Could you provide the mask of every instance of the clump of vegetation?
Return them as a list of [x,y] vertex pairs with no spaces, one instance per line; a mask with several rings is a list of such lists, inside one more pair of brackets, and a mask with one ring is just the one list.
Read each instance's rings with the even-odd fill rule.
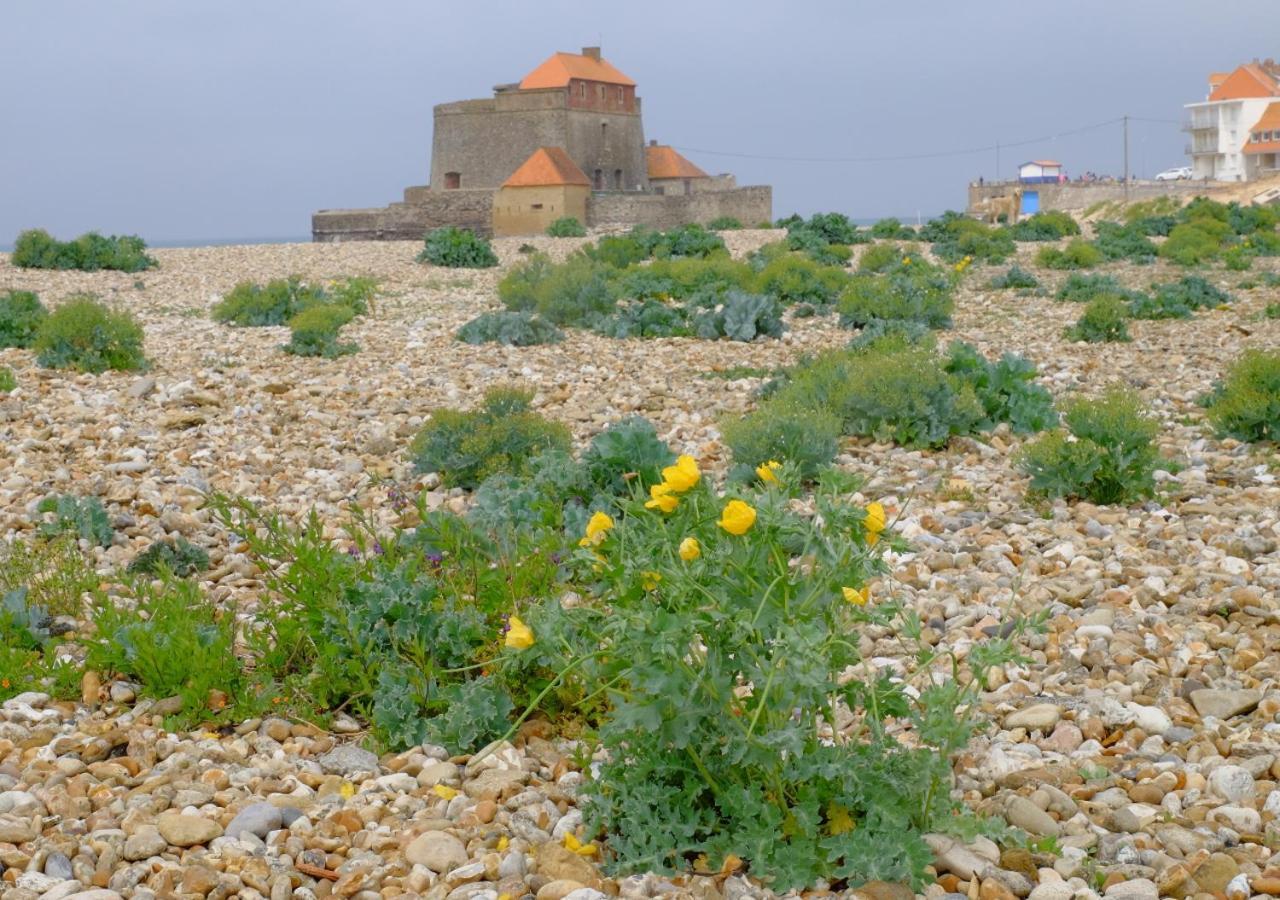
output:
[[12,371],[7,366],[0,366],[0,393],[9,393],[16,389],[17,383]]
[[1016,252],[1016,244],[1007,228],[986,225],[972,218],[953,211],[947,211],[943,215],[928,222],[919,232],[921,239],[932,243],[935,256],[951,264],[958,264],[967,257],[972,261],[996,264],[1004,262]]
[[324,305],[345,307],[353,316],[365,314],[379,286],[375,279],[359,277],[336,280],[327,287],[303,281],[295,276],[286,279],[274,279],[263,285],[250,282],[240,282],[213,307],[211,314],[215,321],[246,327],[278,326],[286,323],[308,309]]
[[1070,241],[1065,248],[1047,246],[1040,248],[1036,256],[1037,265],[1045,268],[1063,270],[1074,270],[1092,268],[1100,264],[1104,258],[1102,253],[1094,246],[1079,238]]
[[417,261],[450,268],[486,268],[498,265],[498,259],[488,241],[477,236],[473,231],[449,226],[432,230],[425,236],[424,249],[417,255]]
[[65,534],[70,534],[96,545],[106,547],[112,543],[114,534],[108,515],[100,500],[95,497],[80,497],[68,494],[47,496],[37,504],[36,511],[40,514],[52,517],[39,525],[39,533],[45,537],[52,538]]
[[772,460],[787,459],[802,478],[812,478],[836,457],[844,425],[836,413],[789,396],[768,401],[757,410],[735,420],[725,422],[722,427],[722,439],[739,465],[753,468]]
[[744,228],[743,223],[735,217],[729,216],[721,216],[711,220],[706,226],[708,230],[715,231],[740,230]]
[[473,489],[489,476],[501,473],[522,475],[535,455],[548,450],[570,450],[570,433],[564,425],[549,420],[529,408],[534,393],[514,388],[493,388],[486,393],[479,408],[469,411],[437,409],[412,442],[410,453],[417,472],[437,472],[444,484]]
[[904,258],[909,258],[898,245],[886,243],[880,243],[866,248],[859,259],[857,268],[858,272],[874,274],[895,269],[902,265]]
[[613,285],[614,269],[585,255],[575,254],[558,266],[543,255],[537,253],[511,270],[498,285],[498,293],[505,306],[514,312],[532,312],[555,325],[583,327],[589,325],[595,317],[613,312],[618,295]]
[[848,287],[841,294],[838,305],[842,323],[853,327],[865,326],[877,320],[905,320],[923,323],[932,329],[946,327],[950,324],[953,305],[954,275],[926,262],[906,257],[900,265],[885,274],[873,275],[859,273],[850,279]]
[[1231,302],[1231,296],[1199,276],[1184,276],[1176,282],[1153,285],[1151,295],[1138,294],[1129,299],[1130,314],[1133,318],[1146,319],[1189,318],[1197,309],[1218,307]]
[[1280,441],[1280,351],[1246,350],[1227,370],[1225,376],[1210,395],[1206,403],[1209,420],[1220,434],[1251,442]]
[[1245,245],[1234,245],[1225,250],[1222,255],[1225,268],[1230,271],[1244,271],[1252,268],[1253,255]]
[[1127,327],[1129,308],[1120,297],[1112,295],[1103,295],[1089,302],[1075,325],[1067,330],[1066,335],[1068,340],[1091,342],[1127,342],[1131,340]]
[[586,237],[586,227],[575,217],[567,216],[555,220],[547,227],[546,234],[552,237]]
[[506,310],[482,314],[463,325],[456,334],[458,340],[470,344],[498,343],[509,346],[528,346],[557,343],[563,340],[563,332],[553,324],[530,312]]
[[891,217],[881,219],[874,223],[870,230],[872,237],[887,240],[914,240],[917,235],[915,229],[904,225],[896,218]]
[[157,575],[167,571],[178,578],[185,578],[207,569],[209,565],[209,554],[202,548],[188,542],[185,538],[180,537],[176,539],[167,538],[155,541],[129,563],[127,571],[132,574],[144,574]]
[[35,293],[26,291],[8,291],[0,295],[0,348],[27,348],[33,345],[39,326],[47,316],[48,312]]
[[1083,274],[1073,273],[1068,276],[1056,295],[1057,299],[1069,302],[1086,303],[1103,296],[1118,296],[1129,298],[1137,295],[1123,287],[1114,276],[1105,274]]
[[1010,233],[1015,241],[1024,242],[1054,241],[1081,234],[1080,226],[1070,214],[1062,211],[1040,211],[1010,226]]
[[1057,424],[1057,415],[1053,408],[1052,397],[1047,389],[1035,381],[1036,366],[1020,355],[1007,353],[993,363],[968,343],[957,341],[951,344],[943,364],[943,371],[959,378],[972,390],[985,411],[985,417],[977,426],[977,431],[993,430],[999,423],[1007,423],[1015,433],[1026,434],[1038,432]]
[[333,304],[310,305],[288,321],[291,332],[291,340],[281,348],[286,352],[298,356],[332,358],[356,352],[359,347],[354,343],[343,343],[339,341],[341,328],[353,319],[354,314],[349,307]]
[[827,308],[833,304],[850,281],[848,273],[842,268],[820,264],[808,257],[791,253],[786,253],[775,258],[763,267],[752,285],[757,291],[775,298],[784,305],[806,303],[818,309]]
[[1140,399],[1130,391],[1116,387],[1097,399],[1077,399],[1066,406],[1063,416],[1066,429],[1050,432],[1024,448],[1018,458],[1018,464],[1031,478],[1030,492],[1039,496],[1082,498],[1098,504],[1119,504],[1150,496],[1154,493],[1154,474],[1159,457],[1153,442],[1159,430],[1157,423],[1143,409]]
[[91,271],[108,270],[135,272],[151,268],[157,264],[153,258],[147,255],[145,242],[137,236],[103,236],[95,232],[89,232],[70,242],[58,241],[41,228],[21,232],[16,240],[10,260],[13,265],[23,268]]
[[21,590],[27,606],[44,610],[51,616],[79,617],[83,611],[84,598],[98,589],[100,579],[78,546],[79,527],[72,527],[63,532],[54,533],[47,528],[37,539],[16,541],[11,544],[0,542],[0,597],[12,596]]
[[144,368],[146,364],[143,348],[143,329],[128,312],[114,311],[87,295],[70,298],[41,321],[32,345],[37,353],[37,363],[42,366],[96,374],[109,370],[131,371]]
[[651,240],[651,253],[656,259],[683,258],[705,258],[715,255],[728,253],[723,238],[698,224],[688,224],[669,231],[655,233]]
[[1003,289],[1032,290],[1039,288],[1039,282],[1032,273],[1025,271],[1015,263],[1003,274],[993,278],[990,283],[990,288],[999,290]]
[[1229,227],[1223,222],[1209,218],[1178,224],[1158,250],[1161,257],[1182,266],[1197,266],[1217,258],[1221,252],[1223,239],[1229,234]]
[[1157,247],[1137,228],[1131,225],[1127,226],[1111,222],[1100,222],[1095,225],[1095,238],[1092,244],[1106,260],[1115,260],[1126,259],[1139,264],[1147,264],[1154,260],[1158,253]]

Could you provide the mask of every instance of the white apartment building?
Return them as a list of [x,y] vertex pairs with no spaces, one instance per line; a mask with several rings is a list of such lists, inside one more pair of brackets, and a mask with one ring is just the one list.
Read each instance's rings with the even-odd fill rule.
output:
[[1275,114],[1273,108],[1280,104],[1280,65],[1269,59],[1245,64],[1229,73],[1213,73],[1209,80],[1210,91],[1205,101],[1186,105],[1190,118],[1185,127],[1192,137],[1187,152],[1192,157],[1193,178],[1227,181],[1242,181],[1254,178],[1267,169],[1275,167],[1276,155],[1272,149],[1254,145],[1269,143],[1254,140],[1254,135],[1269,133],[1271,128],[1261,129]]

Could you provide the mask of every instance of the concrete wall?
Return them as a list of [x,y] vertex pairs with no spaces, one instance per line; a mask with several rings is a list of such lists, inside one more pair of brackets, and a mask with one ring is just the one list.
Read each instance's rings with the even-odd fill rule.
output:
[[689,223],[705,224],[719,217],[728,216],[736,218],[749,228],[760,222],[772,220],[772,194],[770,186],[750,186],[735,189],[679,196],[666,196],[620,192],[595,192],[587,202],[587,222],[591,227],[644,225],[665,229]]
[[[980,200],[1008,196],[1015,190],[1036,190],[1039,195],[1039,209],[1044,210],[1082,210],[1098,203],[1125,200],[1125,185],[1118,183],[1092,183],[1038,184],[1024,185],[1017,182],[983,183],[970,183],[968,193],[968,207],[972,212]],[[1148,181],[1131,183],[1128,192],[1128,201],[1133,202],[1167,196],[1189,199],[1205,191],[1207,187],[1220,186],[1200,181],[1184,180],[1167,182]]]
[[587,216],[587,205],[590,189],[584,186],[567,185],[557,186],[505,187],[496,192],[493,204],[492,229],[494,237],[543,234],[551,223],[562,217],[572,216],[585,224]]

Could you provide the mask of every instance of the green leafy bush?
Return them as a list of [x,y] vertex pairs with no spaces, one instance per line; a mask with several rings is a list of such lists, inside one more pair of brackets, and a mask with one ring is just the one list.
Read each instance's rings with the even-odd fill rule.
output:
[[73,495],[50,495],[37,504],[36,511],[43,515],[52,514],[52,519],[42,522],[38,529],[41,535],[50,538],[65,534],[72,534],[83,540],[104,547],[111,546],[114,534],[108,515],[100,500],[95,497],[80,497]]
[[632,234],[617,236],[604,236],[581,251],[590,259],[618,269],[623,269],[647,259],[652,255],[652,243],[643,239],[633,230]]
[[27,348],[33,345],[39,326],[47,316],[48,312],[35,293],[24,291],[8,291],[0,295],[0,348],[12,347]]
[[788,253],[772,260],[760,271],[755,283],[755,290],[771,296],[784,305],[807,303],[817,308],[825,308],[834,303],[842,290],[849,282],[849,276],[843,269],[822,265],[804,256]]
[[[809,239],[815,239],[825,245],[836,244],[851,244],[865,242],[869,237],[860,235],[857,228],[849,218],[842,213],[816,213],[806,221],[797,216],[779,222],[779,227],[787,228],[789,241],[793,239],[798,243],[802,243]],[[791,249],[803,249],[794,242]]]
[[1143,216],[1132,220],[1128,223],[1130,228],[1137,233],[1149,237],[1156,236],[1167,237],[1178,222],[1177,218],[1172,215],[1153,215],[1149,216]]
[[600,490],[619,496],[628,494],[633,480],[644,492],[652,485],[661,481],[661,470],[675,462],[676,456],[665,442],[660,439],[652,422],[642,416],[633,416],[614,423],[596,435],[582,455],[581,462],[590,481]]
[[77,296],[66,301],[41,321],[33,345],[40,366],[97,374],[109,370],[138,370],[147,366],[143,351],[143,330],[130,313],[113,311],[89,296]]
[[1138,295],[1123,287],[1114,276],[1105,274],[1085,274],[1071,273],[1056,294],[1057,299],[1070,302],[1086,303],[1102,296],[1119,296],[1129,298]]
[[723,238],[697,224],[689,224],[660,234],[653,246],[652,255],[659,259],[696,257],[705,258],[714,254],[722,254],[727,252]]
[[185,578],[209,568],[209,555],[204,549],[190,543],[184,538],[172,539],[167,538],[155,541],[133,559],[126,568],[129,573],[157,575],[166,570],[176,577]]
[[274,279],[263,285],[246,281],[239,283],[212,308],[211,315],[215,321],[246,327],[278,326],[284,324],[307,308],[327,303],[330,298],[321,286],[305,283],[295,276],[285,279]]
[[355,316],[350,308],[333,304],[320,304],[307,307],[289,320],[288,324],[291,329],[291,340],[281,348],[286,352],[298,356],[331,358],[356,352],[359,348],[355,343],[339,343],[340,329]]
[[788,398],[781,401],[769,401],[759,409],[722,425],[722,439],[731,452],[736,463],[754,468],[771,460],[785,460],[795,466],[799,475],[808,480],[836,457],[843,424],[836,413]]
[[1157,247],[1138,228],[1105,221],[1095,224],[1095,238],[1092,244],[1107,260],[1115,260],[1126,259],[1143,265],[1154,260],[1158,253]]
[[103,236],[95,232],[89,232],[70,242],[57,241],[41,228],[21,232],[15,242],[10,261],[16,267],[27,268],[92,271],[111,270],[135,272],[147,269],[156,265],[156,261],[145,253],[146,243],[138,236]]
[[546,231],[547,235],[553,237],[586,237],[586,227],[575,217],[559,217],[549,225]]
[[1081,234],[1081,228],[1070,214],[1060,211],[1040,211],[1010,226],[1010,233],[1015,241],[1024,242],[1054,241]]
[[1039,287],[1039,282],[1032,273],[1026,271],[1014,264],[1004,274],[997,276],[991,280],[990,285],[991,289],[1011,289],[1024,290],[1035,289]]
[[880,319],[917,321],[934,328],[948,327],[951,321],[953,284],[952,277],[938,268],[922,261],[913,260],[887,275],[854,275],[839,298],[838,307],[842,323],[848,326],[860,327]]
[[[1199,220],[1195,223],[1184,223],[1175,227],[1159,250],[1159,256],[1179,265],[1188,266],[1196,266],[1217,258],[1221,250],[1221,237],[1209,225],[1211,220]],[[1220,222],[1224,231],[1226,226]]]
[[16,380],[12,372],[8,367],[0,366],[0,393],[8,393],[13,391],[17,385]]
[[337,279],[330,283],[325,290],[326,302],[348,308],[356,315],[363,315],[371,308],[373,300],[379,289],[379,284],[376,278],[356,276]]
[[92,564],[80,550],[78,529],[70,529],[57,535],[47,530],[32,540],[16,539],[12,543],[0,542],[0,597],[22,589],[27,604],[47,611],[50,615],[80,618],[84,610],[84,598],[98,590],[100,579]]
[[744,227],[741,221],[734,217],[730,216],[720,216],[710,221],[706,227],[712,231],[740,230]]
[[457,339],[469,344],[499,343],[510,346],[528,346],[557,343],[563,340],[563,331],[534,313],[509,310],[482,314],[463,325],[456,334]]
[[886,338],[894,338],[908,344],[920,343],[932,339],[932,331],[928,326],[920,322],[908,320],[893,320],[877,319],[862,328],[857,336],[846,345],[848,350],[860,350]]
[[1189,318],[1195,310],[1220,306],[1231,302],[1231,296],[1199,276],[1183,276],[1178,282],[1153,285],[1151,295],[1133,295],[1129,301],[1130,314],[1133,318],[1148,319]]
[[904,225],[896,218],[890,217],[881,219],[874,223],[870,230],[871,236],[878,239],[895,240],[915,240],[916,232],[913,228]]
[[1075,325],[1067,330],[1066,336],[1068,340],[1091,342],[1127,342],[1131,340],[1127,327],[1129,308],[1120,297],[1103,295],[1089,302]]
[[570,434],[565,426],[547,419],[530,409],[533,393],[513,388],[493,388],[486,393],[479,408],[467,412],[451,409],[436,410],[414,439],[409,450],[417,472],[437,472],[445,485],[474,488],[488,476],[499,473],[523,474],[533,456],[547,450],[569,450]]
[[498,260],[488,241],[477,236],[473,231],[449,226],[432,230],[425,236],[424,249],[416,256],[419,262],[451,268],[485,268],[497,266]]
[[1007,228],[989,226],[970,217],[949,211],[938,218],[931,220],[920,231],[921,238],[932,243],[935,256],[951,264],[958,263],[967,256],[970,260],[995,264],[1003,262],[1016,252],[1016,244]]
[[1077,399],[1066,406],[1063,417],[1067,429],[1050,432],[1024,448],[1016,462],[1031,478],[1030,490],[1033,494],[1085,499],[1102,504],[1118,504],[1153,495],[1154,473],[1159,457],[1153,442],[1159,430],[1157,423],[1143,411],[1140,399],[1133,393],[1119,387],[1111,389],[1098,399]]
[[881,243],[867,247],[859,259],[857,268],[859,273],[880,273],[901,266],[905,255],[901,248],[894,244]]
[[1222,255],[1225,268],[1230,271],[1243,271],[1252,267],[1253,254],[1250,253],[1248,248],[1241,245],[1237,245],[1227,248]]
[[1216,387],[1207,402],[1209,420],[1221,435],[1252,442],[1280,440],[1280,351],[1246,350],[1227,370],[1224,378]]
[[1092,268],[1100,264],[1104,259],[1103,255],[1097,248],[1080,238],[1075,238],[1064,248],[1048,246],[1042,247],[1036,255],[1037,265],[1045,268],[1062,270],[1066,269],[1071,270]]
[[978,430],[989,430],[1006,421],[1014,432],[1027,434],[1041,431],[1057,424],[1057,417],[1049,391],[1035,381],[1036,367],[1024,357],[1007,353],[993,364],[972,345],[959,341],[951,343],[942,370],[959,378],[972,389],[985,411],[985,419],[976,426]]
[[535,312],[544,319],[556,325],[581,326],[589,324],[593,317],[613,312],[617,298],[612,282],[613,268],[583,255],[575,254],[558,266],[534,257],[516,269],[500,284],[499,295],[510,310]]
[[704,338],[725,337],[731,340],[747,342],[763,337],[782,337],[783,325],[778,302],[770,297],[734,290],[727,295],[722,306],[702,314],[694,324],[699,335]]

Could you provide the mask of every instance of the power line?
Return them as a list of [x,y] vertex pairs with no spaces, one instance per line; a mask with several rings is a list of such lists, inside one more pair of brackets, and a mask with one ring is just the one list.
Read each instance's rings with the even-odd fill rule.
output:
[[[678,151],[709,155],[768,161],[816,163],[873,163],[922,160],[971,155],[1053,141],[1059,138],[1096,130],[1123,122],[1123,117],[1117,117],[1102,122],[1062,131],[1050,135],[1013,142],[1001,141],[995,144],[956,150],[888,156],[838,157],[810,157],[756,154],[673,145]],[[1130,117],[1131,121],[1153,122],[1180,125],[1179,121]]]

